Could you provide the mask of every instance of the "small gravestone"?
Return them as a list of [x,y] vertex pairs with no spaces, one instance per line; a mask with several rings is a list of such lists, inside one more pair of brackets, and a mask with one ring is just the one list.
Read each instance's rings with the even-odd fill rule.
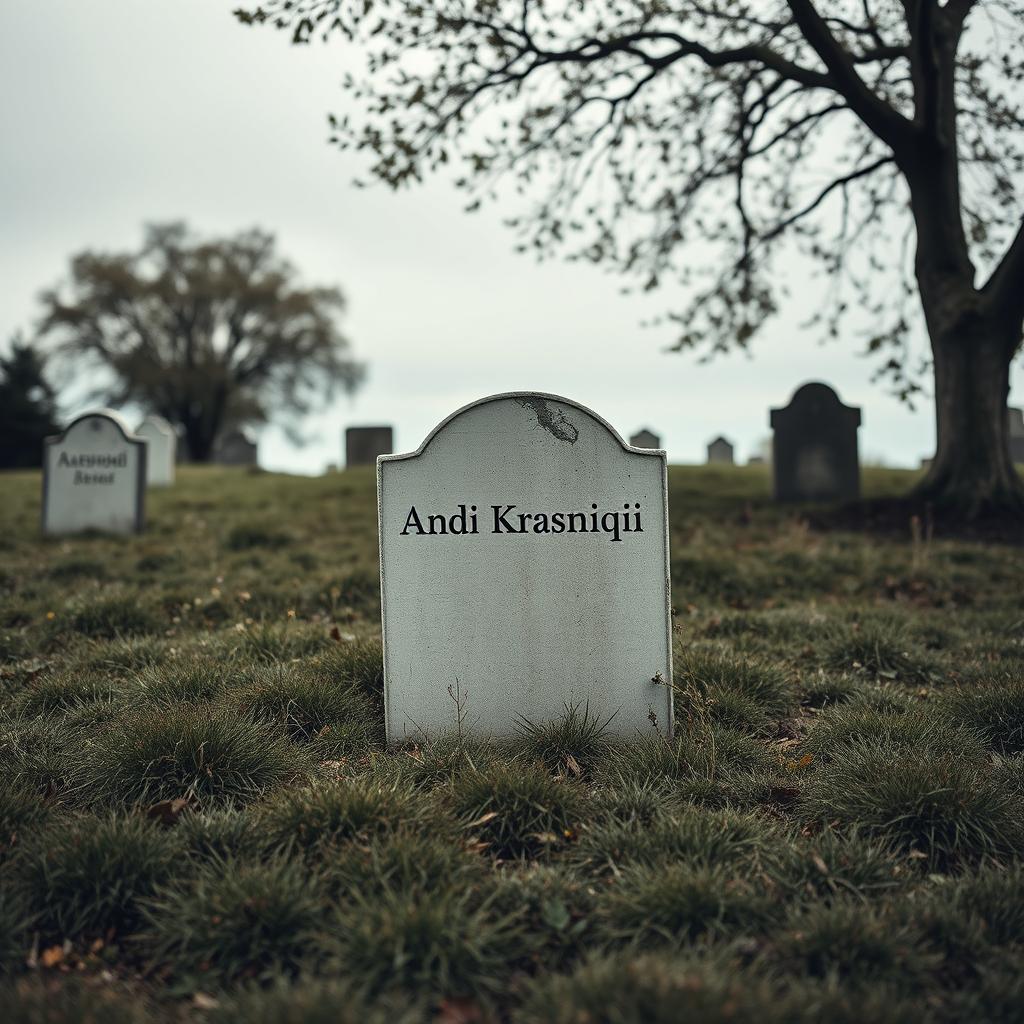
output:
[[861,409],[844,405],[831,387],[818,381],[802,385],[795,393],[787,407],[771,410],[770,420],[773,431],[772,457],[774,480],[774,496],[776,501],[832,501],[857,500],[860,492],[857,432],[861,422]]
[[107,533],[128,534],[141,531],[143,526],[147,452],[147,443],[130,432],[125,422],[115,413],[106,410],[83,415],[72,422],[62,434],[44,440],[42,527],[44,534],[61,535],[93,530]]
[[646,428],[641,430],[629,438],[629,444],[633,447],[649,449],[660,449],[662,446],[660,437]]
[[389,426],[362,426],[347,428],[345,434],[346,467],[375,465],[378,456],[393,453],[393,429]]
[[214,460],[217,464],[229,466],[254,466],[258,465],[257,452],[257,444],[249,439],[242,430],[233,430],[227,432],[218,439],[214,447]]
[[415,453],[385,456],[377,460],[387,736],[391,742],[454,730],[481,737],[509,736],[529,723],[548,723],[565,716],[567,707],[607,724],[608,734],[631,738],[653,733],[671,734],[671,635],[665,454],[632,450],[602,418],[572,401],[534,392],[492,396],[462,408],[437,427]]
[[172,426],[162,417],[155,415],[148,415],[136,429],[136,436],[141,437],[147,442],[147,485],[152,486],[168,486],[174,483],[177,445],[177,436]]
[[747,463],[748,466],[757,466],[764,465],[766,460],[763,455],[753,455],[748,458]]
[[734,465],[734,448],[733,444],[720,435],[707,445],[707,464],[723,464]]
[[1024,464],[1024,412],[1020,408],[1010,407],[1008,411],[1008,430],[1011,461],[1020,464]]

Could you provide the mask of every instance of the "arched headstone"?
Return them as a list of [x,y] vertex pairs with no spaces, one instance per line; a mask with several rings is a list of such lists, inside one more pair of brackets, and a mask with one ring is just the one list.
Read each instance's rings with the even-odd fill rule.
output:
[[800,502],[857,500],[860,493],[860,481],[857,432],[861,422],[861,409],[844,405],[834,390],[824,383],[810,382],[797,389],[787,407],[771,410],[770,420],[773,431],[773,447],[772,456],[775,500]]
[[361,426],[347,428],[345,433],[346,467],[375,465],[378,456],[393,453],[393,429],[389,426]]
[[1024,411],[1015,407],[1009,407],[1007,411],[1008,417],[1008,430],[1011,461],[1018,464],[1024,464]]
[[707,445],[707,464],[723,464],[734,465],[734,446],[726,438],[719,436]]
[[649,449],[661,449],[662,446],[660,437],[648,429],[644,428],[629,438],[629,444],[633,447]]
[[170,423],[158,415],[148,415],[140,424],[136,431],[136,436],[143,438],[147,443],[147,485],[152,486],[168,486],[174,483],[176,461],[177,435]]
[[231,430],[219,437],[214,446],[213,457],[214,462],[221,465],[234,466],[238,465],[247,466],[254,466],[258,464],[258,448],[256,443],[249,439],[242,430]]
[[387,736],[391,742],[460,728],[476,736],[513,735],[525,722],[546,723],[565,716],[567,706],[607,722],[609,733],[623,737],[672,732],[671,637],[665,454],[629,447],[601,417],[571,400],[538,393],[512,393],[486,398],[457,411],[434,430],[415,453],[383,456],[377,462]]
[[131,434],[124,420],[115,413],[104,410],[77,417],[62,434],[45,439],[43,465],[42,529],[45,534],[58,535],[94,530],[108,533],[127,534],[138,532],[143,528],[147,446],[144,440]]

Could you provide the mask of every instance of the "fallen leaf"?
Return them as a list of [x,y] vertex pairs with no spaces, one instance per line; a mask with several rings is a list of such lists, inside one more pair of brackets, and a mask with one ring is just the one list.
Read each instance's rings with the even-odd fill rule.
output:
[[574,774],[578,776],[582,774],[582,769],[572,754],[566,756],[566,767]]
[[174,825],[183,812],[192,804],[192,797],[180,797],[159,802],[149,807],[146,812],[147,816],[151,819],[156,820],[161,824],[168,827]]
[[43,967],[50,968],[55,967],[64,960],[65,952],[63,946],[56,945],[48,948],[41,953],[40,960]]
[[204,1010],[210,1010],[215,1009],[220,1005],[217,999],[203,992],[196,992],[193,997],[193,1004],[197,1009]]

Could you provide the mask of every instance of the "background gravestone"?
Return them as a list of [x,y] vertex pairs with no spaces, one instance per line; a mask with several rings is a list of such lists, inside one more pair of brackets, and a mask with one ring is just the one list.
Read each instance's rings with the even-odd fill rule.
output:
[[773,431],[773,456],[774,496],[776,501],[828,501],[857,500],[860,490],[857,430],[861,422],[861,409],[844,405],[831,387],[818,381],[802,385],[795,393],[787,407],[770,411],[770,420]]
[[377,456],[393,453],[393,429],[389,426],[362,426],[347,428],[345,433],[346,467],[372,465],[376,465]]
[[155,415],[149,415],[140,424],[136,431],[136,436],[143,438],[147,443],[147,486],[168,486],[174,483],[177,447],[177,435],[172,426],[162,417]]
[[726,438],[719,436],[707,445],[707,464],[723,464],[734,465],[734,446]]
[[490,397],[459,410],[435,429],[414,454],[383,456],[378,462],[378,481],[387,736],[391,742],[455,729],[460,719],[467,733],[487,737],[513,734],[524,720],[546,723],[564,716],[567,706],[585,708],[622,738],[671,731],[671,637],[665,454],[630,450],[604,420],[575,402],[553,396],[523,393]]
[[1008,429],[1011,460],[1018,464],[1024,464],[1024,412],[1020,408],[1010,407],[1008,411]]
[[214,460],[217,464],[231,466],[255,466],[259,463],[257,456],[258,451],[257,444],[249,439],[242,430],[233,430],[227,432],[218,439],[214,447]]
[[88,530],[124,534],[139,532],[143,528],[147,446],[144,440],[131,434],[124,420],[115,413],[105,410],[83,415],[72,422],[62,434],[44,439],[42,529],[46,535],[72,534]]
[[648,429],[644,428],[629,438],[629,444],[633,447],[652,449],[661,449],[662,446],[660,437]]

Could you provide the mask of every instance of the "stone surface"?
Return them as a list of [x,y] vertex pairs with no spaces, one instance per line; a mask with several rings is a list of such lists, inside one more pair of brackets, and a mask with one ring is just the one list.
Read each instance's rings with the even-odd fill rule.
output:
[[608,722],[608,733],[628,738],[671,730],[671,637],[665,454],[630,450],[604,420],[576,403],[555,396],[519,393],[489,397],[459,410],[435,429],[414,454],[383,456],[378,462],[378,481],[387,736],[391,742],[455,729],[461,717],[463,730],[475,736],[510,736],[525,722],[558,720],[569,705]]
[[648,429],[644,428],[639,431],[629,438],[629,444],[633,447],[652,449],[660,449],[662,446],[660,437]]
[[734,465],[734,446],[726,438],[719,436],[707,445],[707,463]]
[[222,435],[215,444],[213,456],[216,463],[222,465],[233,465],[254,466],[258,464],[258,445],[249,439],[243,431],[233,430]]
[[773,431],[773,451],[772,455],[775,501],[841,501],[859,499],[860,485],[857,431],[861,422],[861,409],[844,405],[831,387],[821,382],[810,382],[797,389],[787,407],[771,410],[770,420]]
[[1014,463],[1024,464],[1024,412],[1020,408],[1010,407],[1008,411],[1009,442],[1011,458]]
[[132,435],[125,421],[115,413],[105,410],[83,415],[72,422],[62,434],[46,439],[44,446],[42,521],[43,533],[56,535],[71,534],[89,530],[121,534],[139,532],[143,528],[147,446],[143,439]]
[[346,428],[345,436],[346,467],[370,465],[375,465],[378,456],[392,453],[394,449],[393,440],[393,429],[389,426],[358,426]]
[[135,433],[147,442],[147,485],[152,486],[168,486],[174,483],[177,448],[177,435],[170,423],[158,415],[149,415],[140,424]]

